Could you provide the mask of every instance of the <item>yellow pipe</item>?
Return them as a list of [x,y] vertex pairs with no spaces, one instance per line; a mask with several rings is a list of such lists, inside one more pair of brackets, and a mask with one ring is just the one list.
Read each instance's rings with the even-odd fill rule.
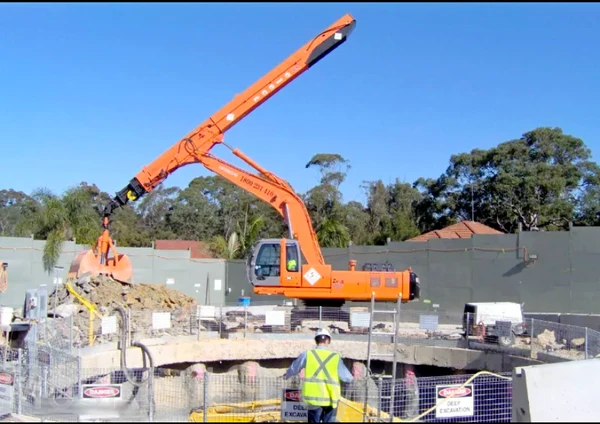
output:
[[93,346],[94,342],[93,325],[94,320],[96,316],[100,318],[104,318],[97,310],[93,304],[75,291],[69,282],[65,283],[67,290],[85,306],[89,311],[90,317],[89,315],[88,337],[89,345]]

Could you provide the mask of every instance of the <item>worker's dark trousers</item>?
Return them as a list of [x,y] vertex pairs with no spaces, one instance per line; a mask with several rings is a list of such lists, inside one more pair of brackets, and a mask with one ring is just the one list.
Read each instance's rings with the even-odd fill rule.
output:
[[325,423],[330,422],[337,422],[336,418],[337,408],[330,407],[313,407],[308,408],[308,423],[316,423],[321,422]]

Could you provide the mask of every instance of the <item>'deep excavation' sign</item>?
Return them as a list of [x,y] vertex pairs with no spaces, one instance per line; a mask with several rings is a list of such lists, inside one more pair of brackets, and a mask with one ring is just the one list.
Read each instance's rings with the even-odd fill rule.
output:
[[308,419],[308,414],[306,406],[301,402],[301,391],[298,389],[283,389],[281,407],[281,421],[302,421],[306,422]]
[[436,385],[436,418],[449,418],[473,416],[474,412],[474,397],[473,386],[472,384],[464,385],[456,384],[458,385]]

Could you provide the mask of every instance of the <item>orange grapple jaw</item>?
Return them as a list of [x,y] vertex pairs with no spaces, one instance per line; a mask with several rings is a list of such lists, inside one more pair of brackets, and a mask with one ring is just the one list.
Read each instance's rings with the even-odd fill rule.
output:
[[118,281],[129,284],[131,283],[133,272],[133,268],[130,260],[128,256],[120,253],[117,257],[118,261],[115,261],[113,257],[108,259],[107,264],[100,264],[100,258],[96,256],[92,250],[87,250],[78,253],[71,264],[68,276],[69,279],[77,279],[86,276],[94,277],[101,275],[107,275]]

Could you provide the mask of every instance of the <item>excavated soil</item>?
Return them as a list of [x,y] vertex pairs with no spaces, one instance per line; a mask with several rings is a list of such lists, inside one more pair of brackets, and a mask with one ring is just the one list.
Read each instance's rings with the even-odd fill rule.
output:
[[[171,312],[172,328],[169,332],[181,328],[181,334],[185,334],[184,328],[189,331],[190,316],[196,311],[197,303],[195,299],[182,293],[159,284],[137,284],[131,285],[123,284],[104,275],[92,278],[82,278],[71,282],[72,289],[94,306],[102,316],[114,315],[114,307],[119,306],[131,312],[130,324],[132,331],[136,337],[152,336],[152,312]],[[88,338],[89,319],[90,313],[86,306],[67,290],[66,286],[60,286],[57,292],[50,294],[48,301],[48,308],[50,313],[54,312],[55,300],[56,295],[56,315],[66,318],[73,316],[73,331],[69,337],[68,330],[70,319],[65,319],[63,334],[54,335],[65,340],[70,338],[76,345],[80,345],[80,341]],[[94,333],[97,337],[97,342],[117,341],[118,335],[102,335],[101,319],[94,319]]]

